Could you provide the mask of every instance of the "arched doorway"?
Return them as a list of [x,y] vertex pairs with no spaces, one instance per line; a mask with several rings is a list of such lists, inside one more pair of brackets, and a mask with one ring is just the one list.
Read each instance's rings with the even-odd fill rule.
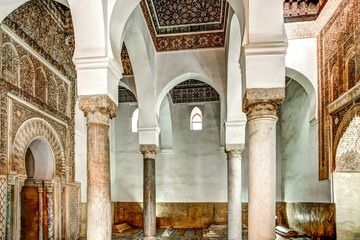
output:
[[36,138],[31,141],[26,151],[25,158],[25,163],[27,179],[25,181],[25,185],[22,189],[21,194],[21,239],[27,240],[34,239],[51,239],[54,235],[53,221],[48,221],[49,218],[53,220],[53,184],[52,179],[54,175],[54,157],[48,144],[42,138]]

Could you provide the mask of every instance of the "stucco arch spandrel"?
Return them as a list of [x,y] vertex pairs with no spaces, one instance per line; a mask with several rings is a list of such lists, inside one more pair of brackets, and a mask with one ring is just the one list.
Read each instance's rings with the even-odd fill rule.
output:
[[337,167],[336,158],[336,154],[338,147],[340,141],[344,134],[350,123],[356,115],[360,115],[360,104],[355,104],[355,105],[351,107],[351,109],[347,112],[345,116],[341,122],[337,131],[334,140],[333,145],[332,164],[333,162],[332,170],[335,171]]
[[49,146],[52,152],[54,159],[55,172],[55,176],[61,177],[61,178],[65,177],[65,156],[64,152],[63,147],[59,138],[57,134],[50,124],[44,120],[39,118],[31,118],[23,123],[16,132],[12,148],[12,170],[16,170],[17,174],[21,174],[26,175],[25,161],[25,157],[26,151],[29,145],[34,139],[39,138],[43,139]]

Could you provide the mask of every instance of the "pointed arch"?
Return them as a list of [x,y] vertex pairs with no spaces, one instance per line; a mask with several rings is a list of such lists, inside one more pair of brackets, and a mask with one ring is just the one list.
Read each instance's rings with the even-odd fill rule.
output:
[[317,93],[315,88],[310,79],[300,72],[294,69],[287,67],[286,66],[286,70],[285,75],[300,84],[305,90],[310,100],[310,112],[309,121],[313,121],[313,120],[317,119],[317,103],[318,105],[317,98]]
[[336,151],[335,160],[336,171],[360,171],[360,115],[355,115],[349,123],[343,135],[339,141]]
[[66,114],[68,106],[68,93],[64,84],[63,84],[59,87],[58,94],[58,101],[57,106],[58,104],[58,109],[61,113]]
[[12,84],[17,87],[18,87],[18,81],[20,73],[20,62],[19,55],[15,47],[12,43],[8,42],[7,42],[2,45],[2,75],[4,79]]
[[339,69],[339,65],[338,63],[334,63],[331,69],[330,76],[330,94],[329,98],[330,102],[332,102],[336,100],[341,94],[343,91],[343,87],[341,83],[340,84]]
[[48,94],[47,98],[47,102],[52,108],[57,109],[58,93],[58,86],[55,77],[51,76],[49,79],[47,89]]
[[345,60],[344,79],[346,87],[345,86],[345,91],[347,91],[349,90],[356,85],[356,58],[355,49],[353,45],[349,48],[349,49],[346,54]]
[[35,85],[34,87],[35,77],[35,70],[34,65],[29,56],[27,55],[25,55],[21,57],[20,62],[20,81],[19,86],[27,93],[33,96],[34,95]]
[[47,87],[47,81],[46,74],[43,68],[42,67],[38,67],[36,70],[35,75],[36,75],[35,84],[35,96],[40,100],[44,102],[46,102],[47,92],[46,85]]
[[31,142],[35,139],[40,138],[47,143],[51,150],[54,157],[55,175],[64,179],[65,175],[65,158],[64,149],[58,136],[56,132],[52,126],[46,121],[42,119],[38,118],[31,118],[23,123],[16,132],[12,146],[12,160],[11,169],[19,174],[26,175],[25,158],[26,152]]
[[[354,118],[360,116],[360,104],[355,104],[345,115],[343,119],[340,124],[335,136],[333,144],[333,149],[332,166],[332,170],[334,171],[338,169],[337,162],[337,156],[340,157],[340,152],[338,155],[338,147],[341,140],[345,134],[348,127],[351,123]],[[358,137],[354,132],[352,135],[353,139],[357,138]]]

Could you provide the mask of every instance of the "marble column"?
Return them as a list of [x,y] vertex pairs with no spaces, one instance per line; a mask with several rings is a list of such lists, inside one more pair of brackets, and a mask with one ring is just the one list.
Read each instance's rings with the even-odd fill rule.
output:
[[14,230],[13,234],[15,239],[20,239],[21,237],[21,197],[22,187],[24,186],[25,180],[25,179],[21,177],[22,178],[17,178],[17,182],[15,186],[15,205],[16,203],[15,212],[15,223]]
[[151,145],[140,145],[140,150],[143,155],[144,163],[144,167],[143,190],[143,219],[144,237],[148,238],[152,238],[156,237],[156,190],[155,167],[155,156],[158,151],[158,146],[149,144]]
[[9,240],[11,239],[10,228],[11,212],[11,198],[12,190],[13,186],[8,184],[7,201],[7,208],[6,225],[6,239]]
[[111,118],[116,116],[117,106],[107,95],[91,95],[87,96],[79,96],[79,108],[84,112],[87,119],[87,240],[110,240],[112,236],[111,196],[110,187],[110,170],[109,147],[109,122]]
[[47,203],[46,207],[47,211],[47,239],[49,240],[53,240],[54,238],[54,193],[53,195],[54,189],[54,184],[51,182],[46,182],[45,180],[44,185],[46,188],[46,199]]
[[248,118],[249,152],[249,194],[248,217],[248,236],[249,240],[270,240],[275,239],[276,194],[276,123],[278,119],[276,115],[277,111],[277,104],[281,103],[285,96],[285,88],[274,88],[272,89],[247,89],[244,100],[244,110],[247,114]]
[[228,240],[242,240],[242,182],[242,171],[242,153],[245,147],[244,144],[226,144],[226,150],[228,161]]
[[39,240],[43,240],[43,228],[44,222],[43,224],[44,217],[43,208],[44,210],[43,203],[43,185],[42,181],[35,181],[35,185],[38,191],[38,215],[39,221],[38,219],[39,229]]

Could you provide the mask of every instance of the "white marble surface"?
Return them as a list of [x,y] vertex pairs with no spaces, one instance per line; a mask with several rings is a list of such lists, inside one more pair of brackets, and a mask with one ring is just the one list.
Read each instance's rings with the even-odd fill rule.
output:
[[334,183],[334,196],[336,207],[336,223],[337,239],[341,240],[360,239],[360,173],[333,173]]

